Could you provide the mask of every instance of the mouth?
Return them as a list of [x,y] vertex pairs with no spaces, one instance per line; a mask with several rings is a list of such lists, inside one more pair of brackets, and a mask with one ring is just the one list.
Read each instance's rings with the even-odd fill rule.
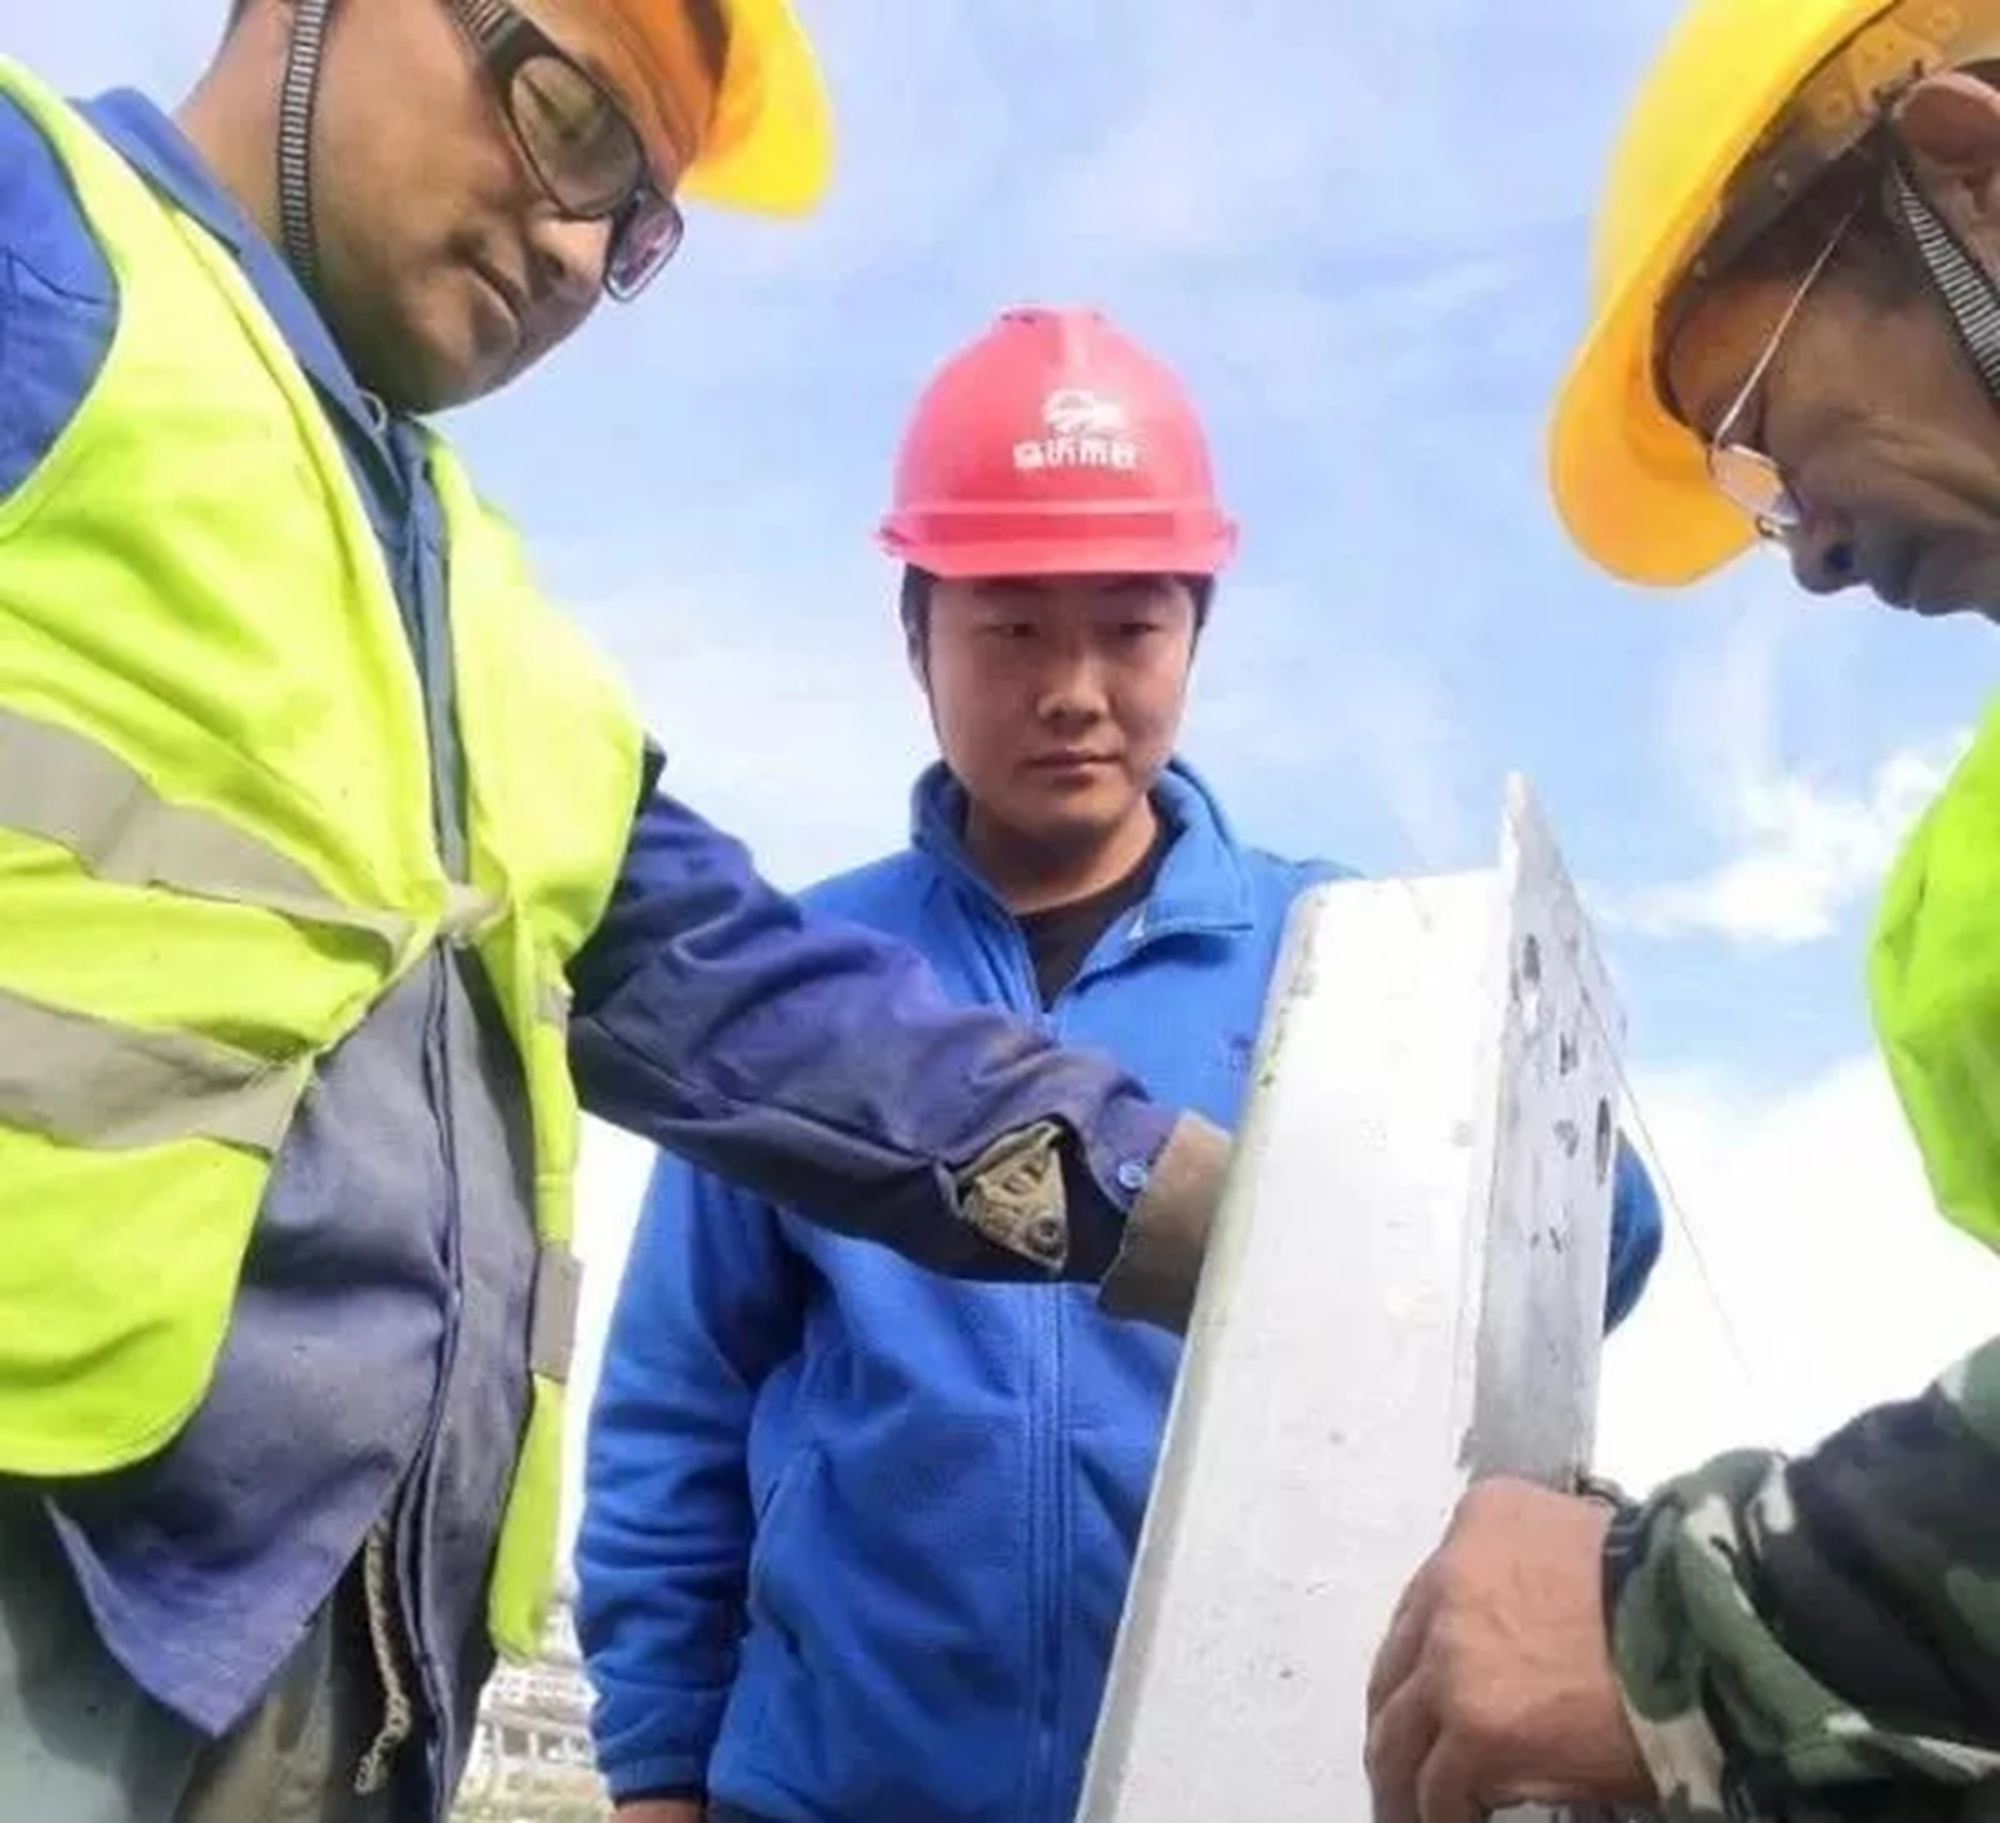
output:
[[1910,608],[1922,564],[1923,552],[1917,540],[1904,539],[1871,556],[1864,568],[1863,578],[1871,592],[1888,607],[1900,610]]
[[494,297],[510,319],[517,336],[523,331],[527,317],[528,301],[524,288],[496,268],[481,261],[472,261],[471,270],[487,291]]
[[1113,756],[1083,752],[1067,752],[1036,757],[1027,762],[1029,770],[1066,772],[1106,767],[1116,764]]
[[1881,584],[1874,584],[1877,595],[1893,609],[1925,617],[1953,613],[1980,598],[1978,554],[1961,538],[1931,533],[1912,537],[1895,554],[1896,562],[1884,566]]

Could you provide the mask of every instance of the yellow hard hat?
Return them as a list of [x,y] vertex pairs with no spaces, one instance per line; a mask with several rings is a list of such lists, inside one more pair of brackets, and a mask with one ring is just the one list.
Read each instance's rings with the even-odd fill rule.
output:
[[[789,0],[709,0],[707,9],[727,36],[719,82],[713,78],[709,48],[686,0],[587,0],[589,10],[615,33],[649,94],[650,114],[641,124],[656,160],[677,169],[677,195],[762,214],[803,214],[816,206],[828,185],[832,161],[831,110],[814,50]],[[692,159],[682,163],[689,140],[699,133],[699,147]],[[696,128],[689,114],[706,115],[706,125]]]
[[773,214],[805,213],[819,202],[829,182],[832,160],[832,114],[815,52],[789,0],[724,0],[730,31],[727,60],[710,130],[701,153],[685,174],[680,194],[727,206]]
[[1823,167],[1856,144],[1877,114],[1877,97],[1898,80],[2000,51],[1998,0],[1694,0],[1646,78],[1613,159],[1594,230],[1590,277],[1593,318],[1557,399],[1551,433],[1551,485],[1565,527],[1586,555],[1625,580],[1660,585],[1691,583],[1751,543],[1756,529],[1709,481],[1703,445],[1664,407],[1655,384],[1655,332],[1662,304],[1723,223],[1739,209],[1763,209],[1766,222]]

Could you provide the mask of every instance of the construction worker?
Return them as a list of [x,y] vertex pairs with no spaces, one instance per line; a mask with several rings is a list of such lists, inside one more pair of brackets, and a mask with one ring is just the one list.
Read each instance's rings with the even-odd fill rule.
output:
[[[1085,1298],[939,1280],[670,1158],[659,1162],[624,1272],[593,1416],[577,1561],[579,1633],[594,1686],[599,1760],[624,1823],[871,1818],[1067,1823],[1073,1817],[1178,1358],[1169,1335],[1108,1318]],[[918,945],[954,995],[1039,1017],[1068,1039],[1110,1048],[1149,1082],[1220,1123],[1236,1116],[1291,898],[1341,869],[1279,858],[1239,841],[1207,783],[1175,753],[1194,656],[1238,533],[1217,499],[1205,431],[1175,374],[1097,311],[1011,309],[929,379],[902,440],[882,543],[901,564],[902,635],[942,753],[916,783],[909,846],[812,889],[812,905]],[[1649,1181],[1624,1150],[1608,1320],[1636,1300],[1661,1238]]]
[[48,1823],[437,1818],[450,1800],[491,1649],[534,1652],[551,1574],[574,1267],[568,1249],[579,1104],[943,1270],[1103,1282],[1107,1306],[1172,1323],[1187,1307],[1223,1141],[1155,1107],[1121,1071],[989,1010],[952,1009],[914,953],[862,931],[805,923],[731,842],[653,789],[661,762],[609,671],[538,597],[514,541],[419,414],[491,392],[657,272],[680,238],[679,195],[785,212],[821,191],[829,129],[810,50],[779,0],[241,0],[211,66],[174,119],[129,92],[74,107],[11,61],[0,70],[0,1817]]
[[[1553,486],[1562,515],[1582,550],[1620,578],[1672,587],[1706,575],[1763,533],[1787,547],[1798,583],[1816,593],[1859,587],[1917,615],[2000,614],[2000,12],[1995,0],[1694,0],[1645,83],[1613,166],[1598,225],[1592,323],[1554,413]],[[1378,1821],[1453,1823],[1514,1800],[1641,1802],[1680,1822],[1993,1817],[2000,1811],[2000,1340],[1963,1359],[1918,1398],[1864,1412],[1807,1454],[1729,1453],[1622,1507],[1496,1482],[1469,1494],[1439,1551],[1415,1577],[1381,1646],[1370,1696],[1370,1766]],[[1990,719],[1892,869],[1867,968],[1874,1022],[1942,1213],[1991,1246],[2000,1234],[2000,734]]]

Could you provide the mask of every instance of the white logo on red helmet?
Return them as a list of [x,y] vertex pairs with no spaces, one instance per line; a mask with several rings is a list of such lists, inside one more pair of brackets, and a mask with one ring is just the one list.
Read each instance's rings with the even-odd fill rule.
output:
[[1015,468],[1020,471],[1082,467],[1130,471],[1138,466],[1139,446],[1129,433],[1125,409],[1119,401],[1084,387],[1063,387],[1048,393],[1042,404],[1043,436],[1016,441],[1013,454]]

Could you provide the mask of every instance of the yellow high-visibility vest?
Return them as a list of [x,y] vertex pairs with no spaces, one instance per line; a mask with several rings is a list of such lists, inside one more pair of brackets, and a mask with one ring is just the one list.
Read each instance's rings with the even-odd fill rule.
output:
[[387,566],[340,447],[303,371],[226,248],[154,193],[81,116],[17,65],[0,58],[0,89],[41,125],[117,281],[118,323],[100,374],[45,461],[0,508],[0,1474],[85,1476],[144,1459],[175,1437],[210,1385],[271,1165],[318,1063],[436,943],[474,945],[523,1062],[536,1151],[534,1217],[543,1255],[529,1420],[498,1548],[489,1622],[503,1652],[534,1651],[554,1561],[578,1107],[566,1057],[567,964],[602,915],[627,845],[640,789],[643,733],[624,689],[583,637],[537,595],[513,534],[476,499],[451,452],[433,436],[428,450],[446,521],[456,703],[467,779],[468,882],[450,879],[436,847],[426,714]]
[[1878,1038],[1940,1209],[1948,1219],[1992,1248],[2000,1248],[2000,701],[1994,702],[1950,780],[1911,831],[1886,883],[1869,950],[1868,985]]

